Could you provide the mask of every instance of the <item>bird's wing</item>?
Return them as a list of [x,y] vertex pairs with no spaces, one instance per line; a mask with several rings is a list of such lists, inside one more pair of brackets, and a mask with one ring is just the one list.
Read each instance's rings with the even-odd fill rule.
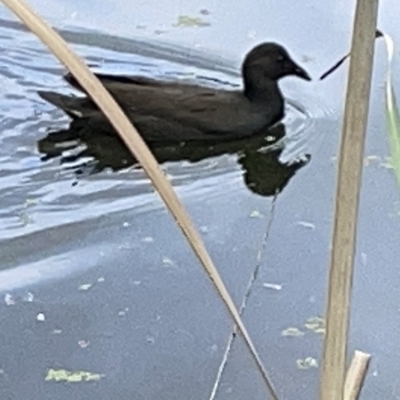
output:
[[[142,76],[118,76],[110,74],[97,73],[93,74],[106,86],[114,86],[125,87],[128,91],[131,86],[158,87],[172,87],[176,86],[176,82],[155,79]],[[64,74],[64,80],[66,80],[70,85],[84,93],[88,93],[85,90],[71,73]],[[182,86],[184,89],[195,88],[200,88],[199,86],[192,83],[184,82],[180,82],[178,86]]]
[[[123,109],[129,114],[152,115],[162,118],[169,118],[205,131],[228,132],[237,129],[247,112],[247,101],[237,91],[216,89],[185,82],[173,82],[154,79],[141,76],[120,76],[105,74],[95,74],[103,84],[111,93]],[[63,78],[77,89],[85,93],[85,91],[71,73],[67,73]]]
[[[208,134],[242,136],[250,135],[256,130],[263,128],[268,122],[268,111],[261,112],[250,105],[248,101],[238,91],[226,90],[221,90],[185,83],[162,81],[144,77],[125,77],[103,74],[97,74],[98,77],[123,109],[133,121],[139,117],[153,117],[160,120],[178,123],[188,129],[191,128]],[[41,92],[40,95],[75,118],[80,117],[90,117],[98,108],[89,98],[58,96],[54,93]],[[72,86],[84,92],[80,85],[70,73],[64,77]]]

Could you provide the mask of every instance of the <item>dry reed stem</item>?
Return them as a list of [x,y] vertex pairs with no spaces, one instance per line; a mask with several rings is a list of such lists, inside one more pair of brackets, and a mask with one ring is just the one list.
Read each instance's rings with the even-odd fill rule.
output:
[[154,157],[141,137],[112,97],[81,59],[70,49],[66,42],[25,3],[21,0],[0,0],[24,22],[24,23],[51,51],[70,71],[110,121],[134,156],[142,166],[163,200],[174,217],[179,226],[216,287],[243,336],[248,347],[261,373],[268,390],[274,400],[278,400],[271,382],[253,343],[227,290],[204,245],[203,241],[193,225],[188,214],[180,202],[175,192]]
[[369,104],[374,44],[378,7],[378,0],[358,0],[356,8],[352,44],[349,74],[338,170],[334,225],[333,234],[326,317],[326,335],[324,345],[324,355],[320,388],[320,400],[342,400],[344,392],[345,366],[352,280],[360,188],[361,184],[364,146]]
[[359,351],[356,350],[353,357],[352,361],[348,370],[345,383],[344,394],[344,400],[357,400],[359,397],[368,367],[371,356],[370,354]]

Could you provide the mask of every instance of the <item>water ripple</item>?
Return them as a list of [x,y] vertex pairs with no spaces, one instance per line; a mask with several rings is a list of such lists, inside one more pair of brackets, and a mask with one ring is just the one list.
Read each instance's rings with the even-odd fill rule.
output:
[[[0,195],[2,199],[0,238],[9,238],[75,221],[80,221],[123,210],[135,208],[139,210],[160,205],[143,171],[128,169],[115,173],[104,172],[81,179],[77,186],[75,173],[56,159],[43,163],[36,148],[36,141],[45,135],[49,127],[64,126],[68,120],[64,115],[40,99],[36,90],[45,88],[62,91],[72,90],[60,79],[64,70],[33,36],[13,26],[3,24],[0,28],[0,75],[3,80],[0,107],[2,135],[0,139]],[[182,62],[182,52],[167,51],[160,45],[160,58],[116,51],[79,43],[74,45],[74,49],[80,54],[96,69],[122,74],[140,74],[145,76],[202,81],[210,85],[240,85],[240,78],[235,68],[229,67],[229,63],[215,57],[210,63],[210,56],[194,54],[195,66]],[[242,172],[236,161],[236,156],[226,155],[197,162],[166,163],[164,167],[181,196],[196,196],[199,200],[204,196],[217,196],[228,190],[239,190]],[[309,151],[312,138],[319,136],[315,129],[315,120],[330,117],[330,111],[316,99],[306,96],[299,99],[298,93],[292,96],[298,100],[292,101],[290,93],[285,120],[287,135],[277,145],[286,148],[281,158],[289,160]],[[77,163],[88,163],[91,159],[80,159]],[[156,47],[150,47],[154,52]]]

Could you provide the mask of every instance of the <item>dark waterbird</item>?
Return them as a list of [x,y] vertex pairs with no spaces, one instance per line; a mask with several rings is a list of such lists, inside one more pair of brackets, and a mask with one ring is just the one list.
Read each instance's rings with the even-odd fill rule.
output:
[[[125,76],[121,77],[104,74],[96,75],[116,100],[147,142],[218,141],[225,141],[252,136],[281,120],[284,115],[284,100],[278,85],[278,80],[292,74],[305,80],[311,80],[307,72],[294,62],[283,47],[274,43],[263,43],[251,50],[247,55],[242,65],[243,90],[216,89],[187,83],[164,81],[134,76]],[[61,109],[72,118],[95,122],[97,131],[111,133],[113,129],[96,105],[89,97],[79,97],[63,95],[55,92],[40,91],[39,96]],[[86,92],[70,73],[63,78],[81,92]]]

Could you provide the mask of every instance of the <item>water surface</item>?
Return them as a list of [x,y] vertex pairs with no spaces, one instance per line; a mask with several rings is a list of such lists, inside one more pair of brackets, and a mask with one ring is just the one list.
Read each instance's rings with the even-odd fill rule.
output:
[[[1,399],[133,399],[209,399],[232,326],[223,304],[141,169],[131,167],[126,153],[115,144],[66,142],[61,150],[46,142],[49,131],[66,129],[69,119],[37,96],[37,89],[71,91],[60,79],[64,70],[42,45],[4,9],[0,10],[0,73],[3,81],[0,93],[1,138],[0,155],[0,290],[2,294],[0,386]],[[275,152],[257,152],[251,144],[245,150],[232,149],[195,150],[178,161],[169,152],[163,165],[200,232],[236,303],[240,305],[256,265],[259,269],[243,316],[282,399],[317,398],[319,368],[299,369],[306,357],[321,359],[321,337],[304,327],[308,318],[323,315],[324,309],[335,178],[335,160],[342,117],[347,64],[325,81],[309,83],[290,78],[281,83],[288,103],[284,127],[286,136],[275,143]],[[96,70],[175,79],[188,79],[219,86],[241,85],[238,70],[243,55],[258,42],[273,39],[287,46],[292,55],[316,78],[348,50],[355,4],[341,1],[329,5],[313,0],[301,3],[238,3],[232,8],[214,1],[193,4],[174,1],[167,4],[92,1],[83,3],[57,1],[32,3]],[[388,151],[385,133],[383,85],[386,65],[383,43],[377,43],[360,219],[350,350],[360,349],[374,355],[362,398],[400,398],[396,383],[399,322],[398,305],[398,192],[392,172],[385,167]],[[215,395],[217,399],[265,399],[265,389],[240,337],[234,343]],[[50,368],[90,372],[104,375],[98,382],[66,384],[44,380]],[[380,28],[400,43],[400,31],[391,16],[396,8],[395,0],[381,2]],[[281,334],[289,327],[297,327],[304,335],[289,338]],[[309,162],[294,171],[284,166],[309,156]],[[272,187],[284,185],[275,202]],[[400,76],[395,71],[395,83],[398,87]]]

